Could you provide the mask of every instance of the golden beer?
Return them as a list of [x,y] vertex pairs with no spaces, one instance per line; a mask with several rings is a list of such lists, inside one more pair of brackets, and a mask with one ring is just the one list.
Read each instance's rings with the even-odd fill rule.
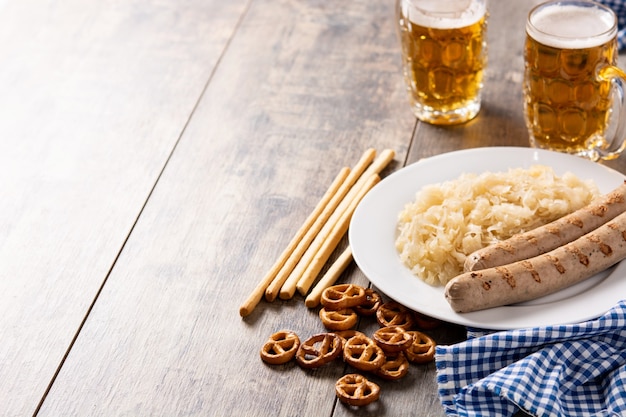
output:
[[610,76],[603,76],[604,69],[613,69],[617,61],[617,48],[615,18],[612,13],[597,5],[583,2],[561,2],[539,6],[531,12],[527,26],[527,34],[524,51],[525,73],[523,90],[526,121],[532,146],[584,156],[594,160],[601,158],[612,159],[621,151],[621,145],[611,143],[606,134],[613,108],[613,86]]
[[483,71],[486,65],[486,6],[483,0],[472,0],[450,1],[399,0],[397,9],[398,27],[402,49],[403,69],[411,106],[416,116],[421,120],[435,124],[453,124],[465,122],[475,117],[480,108]]

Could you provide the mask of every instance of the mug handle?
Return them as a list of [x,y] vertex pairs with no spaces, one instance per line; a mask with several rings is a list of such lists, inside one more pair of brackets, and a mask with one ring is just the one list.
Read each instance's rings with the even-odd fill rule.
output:
[[598,154],[599,159],[606,160],[616,159],[626,147],[626,72],[616,66],[611,65],[600,68],[597,74],[597,78],[601,81],[610,81],[612,85],[611,97],[613,98],[610,119],[603,139],[598,141],[598,145],[593,148]]

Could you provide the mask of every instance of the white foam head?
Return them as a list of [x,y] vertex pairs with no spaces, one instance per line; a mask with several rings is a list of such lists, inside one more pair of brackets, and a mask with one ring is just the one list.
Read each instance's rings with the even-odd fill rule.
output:
[[448,29],[466,27],[478,22],[486,13],[486,0],[409,0],[402,2],[403,14],[413,23],[421,26],[439,29]]
[[542,44],[556,48],[569,49],[589,48],[606,43],[616,36],[617,28],[615,15],[610,10],[594,4],[582,2],[561,2],[561,4],[546,4],[539,6],[532,11],[527,22],[526,29],[528,35]]

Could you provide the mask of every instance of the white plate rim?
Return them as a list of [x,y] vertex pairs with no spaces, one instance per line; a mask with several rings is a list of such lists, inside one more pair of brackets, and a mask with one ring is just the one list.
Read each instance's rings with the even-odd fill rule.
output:
[[617,187],[626,176],[604,165],[575,156],[541,149],[518,147],[483,147],[449,152],[426,158],[405,167],[387,176],[364,197],[353,214],[348,233],[354,260],[360,269],[379,291],[388,297],[414,310],[451,323],[477,328],[500,330],[562,324],[585,321],[601,315],[626,296],[626,262],[622,262],[598,279],[594,285],[565,298],[541,304],[505,306],[481,311],[460,314],[453,311],[445,300],[442,287],[432,287],[413,275],[401,262],[394,246],[397,218],[404,205],[414,200],[416,193],[425,185],[453,179],[466,172],[504,171],[510,168],[526,168],[538,164],[551,166],[559,176],[568,171],[581,178],[594,180],[603,194]]

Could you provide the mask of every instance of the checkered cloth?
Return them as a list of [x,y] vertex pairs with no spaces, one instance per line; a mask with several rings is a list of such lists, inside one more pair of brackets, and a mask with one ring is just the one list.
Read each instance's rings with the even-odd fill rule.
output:
[[626,51],[626,1],[622,0],[598,0],[598,2],[612,9],[615,13],[617,17],[618,21],[618,48],[620,52]]
[[550,416],[626,416],[626,301],[622,301],[600,318],[579,324],[551,326],[498,332],[475,338],[450,346],[438,346],[436,356],[437,378],[440,400],[448,416],[468,417],[473,416],[512,416],[520,410],[537,417]]

